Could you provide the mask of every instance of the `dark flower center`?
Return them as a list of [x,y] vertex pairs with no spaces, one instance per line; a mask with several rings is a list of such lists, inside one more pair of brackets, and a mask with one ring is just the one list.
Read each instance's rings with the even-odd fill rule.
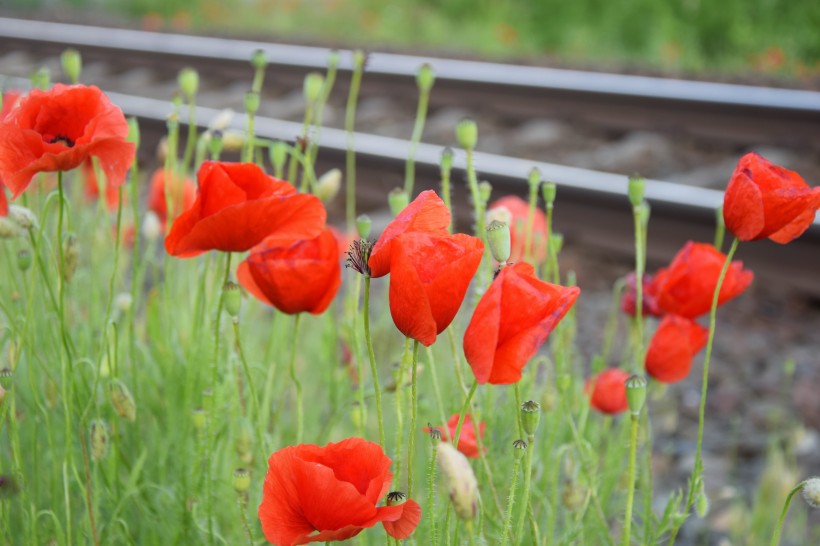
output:
[[75,144],[74,140],[64,135],[59,134],[50,138],[44,138],[48,143],[52,144],[56,143],[61,142],[71,149]]

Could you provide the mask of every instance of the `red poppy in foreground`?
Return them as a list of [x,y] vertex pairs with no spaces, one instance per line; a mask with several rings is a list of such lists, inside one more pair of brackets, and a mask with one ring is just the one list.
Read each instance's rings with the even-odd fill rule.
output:
[[472,278],[480,264],[484,249],[481,239],[463,234],[449,235],[433,235],[425,233],[407,233],[392,239],[391,251],[389,299],[391,315],[396,326],[401,332],[427,346],[433,345],[437,337],[452,321],[459,309]]
[[165,194],[167,189],[170,194],[172,205],[172,221],[182,213],[192,207],[196,199],[196,187],[192,180],[187,177],[183,178],[173,173],[170,188],[166,188],[166,170],[162,168],[155,171],[151,177],[148,198],[148,208],[157,214],[163,226],[163,230],[168,219],[168,195]]
[[[712,244],[696,243],[689,241],[677,254],[669,266],[658,271],[654,279],[654,292],[658,306],[665,314],[674,314],[689,318],[695,318],[710,311],[713,297],[719,276],[726,259],[726,255],[717,250]],[[753,272],[744,270],[740,261],[733,261],[730,265],[721,288],[718,303],[720,305],[741,294],[753,281]]]
[[241,252],[249,250],[271,234],[285,239],[307,239],[316,237],[325,226],[326,212],[319,199],[312,195],[299,194],[290,183],[268,176],[254,163],[228,163],[205,161],[198,172],[198,192],[193,205],[176,219],[165,241],[166,252],[176,257],[192,257],[210,250]]
[[0,120],[4,119],[7,114],[11,112],[12,108],[16,105],[22,94],[21,92],[14,90],[9,90],[4,92],[2,96],[2,107],[0,107]]
[[447,235],[451,217],[449,210],[443,201],[431,190],[426,190],[418,195],[416,199],[405,208],[384,230],[372,249],[368,264],[371,271],[370,275],[374,278],[380,277],[390,273],[391,261],[391,251],[394,239],[405,233],[426,233],[442,235]]
[[331,229],[325,229],[316,238],[293,241],[283,241],[275,237],[264,241],[253,249],[247,259],[240,264],[237,270],[237,279],[249,292],[262,301],[285,313],[292,314],[303,312],[319,314],[325,311],[336,294],[341,283],[341,268],[338,252],[338,241]]
[[135,145],[125,141],[129,128],[121,110],[112,104],[97,87],[91,86],[58,84],[48,91],[33,89],[28,96],[19,99],[19,103],[0,122],[0,177],[16,198],[26,189],[34,175],[40,172],[67,171],[76,168],[92,157],[98,158],[100,168],[105,173],[108,183],[115,187],[122,184],[135,157]]
[[[509,260],[514,262],[525,259],[527,247],[527,223],[529,215],[529,203],[517,196],[510,195],[496,200],[489,207],[487,212],[491,215],[499,215],[498,219],[507,223],[510,228],[510,242],[511,252]],[[533,219],[532,232],[530,240],[530,260],[542,261],[546,258],[547,240],[548,235],[546,218],[541,208],[535,207]],[[507,214],[501,209],[506,209]]]
[[518,262],[501,270],[479,302],[465,332],[463,344],[464,352],[478,383],[509,384],[520,380],[524,366],[546,340],[548,336],[573,305],[581,290],[576,287],[566,287],[541,281],[535,275],[533,266],[524,262]]
[[587,381],[585,389],[590,399],[590,405],[595,409],[603,413],[612,414],[620,413],[628,409],[628,403],[626,395],[626,387],[625,383],[630,376],[626,371],[615,368],[605,370]]
[[410,498],[405,503],[376,507],[377,502],[387,493],[393,476],[389,469],[392,462],[383,452],[378,444],[358,438],[351,438],[322,447],[306,444],[284,448],[271,455],[263,489],[263,497],[258,512],[264,534],[268,541],[279,546],[285,546],[348,539],[380,522],[391,537],[402,540],[411,535],[420,521],[422,509]]
[[726,228],[743,242],[768,238],[778,243],[785,244],[801,235],[814,221],[816,211],[820,206],[820,188],[811,188],[799,174],[771,163],[756,153],[749,153],[741,158],[730,180],[724,196],[723,214]]
[[688,376],[694,356],[705,346],[708,338],[708,329],[689,319],[675,315],[666,315],[659,325],[653,336],[646,353],[645,366],[647,373],[657,380],[666,383],[673,383],[683,380]]
[[[656,287],[653,276],[647,275],[643,275],[642,280],[642,316],[661,316],[662,312],[658,307],[655,293]],[[621,309],[627,314],[631,316],[636,316],[637,294],[636,274],[632,272],[626,276],[624,292],[621,301]]]
[[[480,455],[477,441],[475,425],[470,414],[466,414],[464,420],[459,438],[457,449],[467,457],[472,458],[479,458]],[[442,432],[442,441],[452,441],[455,435],[460,414],[456,413],[451,416],[447,423],[447,427],[432,427]],[[486,423],[482,422],[479,425],[479,432],[482,439],[485,435]],[[430,433],[432,429],[429,427],[424,427],[424,432]]]

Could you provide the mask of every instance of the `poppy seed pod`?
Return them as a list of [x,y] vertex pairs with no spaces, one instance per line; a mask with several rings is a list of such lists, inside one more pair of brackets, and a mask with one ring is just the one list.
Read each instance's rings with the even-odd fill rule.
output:
[[82,59],[80,53],[76,49],[71,48],[64,50],[60,57],[62,69],[64,73],[72,84],[77,84],[79,81],[82,68]]
[[509,195],[497,199],[491,203],[488,209],[487,217],[506,222],[509,226],[510,234],[511,254],[509,260],[516,262],[523,260],[527,253],[527,241],[530,240],[529,255],[531,260],[542,261],[546,258],[546,247],[548,232],[546,217],[541,209],[535,208],[532,225],[532,232],[528,237],[527,230],[529,215],[529,203],[517,196]]
[[388,195],[388,204],[392,214],[396,217],[409,205],[409,198],[405,190],[401,188],[394,188]]
[[521,420],[524,431],[531,437],[534,435],[539,425],[541,415],[540,406],[536,401],[525,401],[521,406]]
[[199,77],[198,73],[195,69],[188,67],[181,69],[178,75],[178,84],[180,89],[187,100],[191,101],[198,91],[199,85]]
[[501,264],[505,264],[510,258],[511,247],[510,240],[510,231],[509,227],[506,223],[494,220],[486,227],[487,235],[487,241],[494,259]]
[[253,53],[251,57],[251,63],[252,67],[256,70],[262,70],[266,68],[267,62],[267,57],[265,51],[261,49],[256,49]]
[[628,183],[628,198],[633,207],[638,207],[643,201],[645,190],[645,180],[641,177],[630,177]]
[[514,452],[514,456],[517,460],[521,460],[526,452],[528,448],[528,443],[522,439],[518,439],[513,442]]
[[644,377],[637,375],[633,375],[627,379],[625,384],[626,388],[626,394],[629,410],[633,416],[638,416],[643,408],[645,402],[646,396],[647,381]]
[[551,181],[545,181],[542,186],[542,195],[545,202],[548,208],[553,206],[556,196],[557,188],[555,183]]
[[324,76],[317,72],[311,72],[305,76],[303,87],[303,94],[306,101],[310,104],[315,103],[320,98],[322,89],[324,85]]
[[458,123],[456,127],[456,137],[459,144],[462,148],[469,150],[474,149],[477,144],[478,132],[477,125],[475,121],[466,117]]
[[232,482],[234,490],[238,493],[245,493],[249,490],[250,486],[250,473],[248,469],[244,468],[236,468],[233,473],[233,478]]
[[370,233],[372,226],[372,221],[370,217],[366,214],[362,214],[356,218],[356,225],[358,234],[361,239],[367,239]]
[[229,280],[223,287],[223,303],[226,311],[231,317],[236,318],[238,317],[241,309],[241,289],[239,285]]
[[801,491],[803,498],[807,504],[814,508],[820,508],[820,477],[813,477],[806,480],[805,481]]
[[463,520],[471,521],[477,515],[479,493],[477,480],[473,470],[465,456],[449,443],[442,443],[437,450],[436,459],[441,471],[442,483],[447,492],[457,516]]
[[24,272],[28,270],[32,263],[32,255],[30,250],[26,249],[21,249],[17,254],[17,264],[19,269]]
[[478,185],[478,191],[480,200],[482,205],[488,203],[492,193],[492,186],[489,181],[483,180]]
[[452,149],[449,147],[445,147],[442,151],[441,155],[440,166],[442,173],[449,173],[452,168],[454,154]]
[[416,82],[420,91],[427,94],[432,88],[435,81],[435,72],[430,64],[424,63],[419,68],[416,75]]
[[125,384],[119,380],[113,380],[109,388],[109,392],[112,404],[117,414],[128,421],[133,422],[136,420],[136,406],[132,394]]

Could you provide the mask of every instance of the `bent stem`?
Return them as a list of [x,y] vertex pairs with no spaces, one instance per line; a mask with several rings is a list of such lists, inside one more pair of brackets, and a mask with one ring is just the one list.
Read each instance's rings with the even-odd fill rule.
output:
[[[702,473],[702,449],[708,379],[716,322],[716,312],[718,305],[720,291],[733,256],[737,249],[740,240],[735,237],[730,248],[717,282],[713,296],[710,312],[710,323],[707,343],[705,352],[698,427],[697,443],[694,467],[689,482],[686,501],[683,514],[687,515],[694,504],[697,490],[697,484]],[[670,535],[669,546],[673,545],[683,521],[683,519],[673,527]]]
[[296,351],[298,330],[300,321],[301,313],[297,313],[294,318],[294,324],[292,338],[290,360],[289,368],[290,372],[290,377],[294,384],[296,392],[297,425],[296,444],[301,444],[302,442],[304,417],[303,413],[302,386],[296,375],[295,362]]
[[771,546],[777,546],[779,543],[780,536],[785,519],[793,496],[805,486],[806,482],[805,480],[795,486],[789,493],[786,499],[773,534],[771,542]]
[[364,327],[365,337],[373,380],[377,410],[378,419],[379,441],[383,451],[385,448],[385,433],[380,384],[379,382],[374,350],[370,330],[370,319],[369,315],[370,309],[370,290],[371,276],[365,275],[363,312],[364,314]]

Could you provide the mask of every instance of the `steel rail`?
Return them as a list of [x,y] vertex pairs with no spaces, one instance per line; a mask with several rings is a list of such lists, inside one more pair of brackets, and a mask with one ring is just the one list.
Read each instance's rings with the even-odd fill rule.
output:
[[[541,113],[574,117],[623,128],[658,127],[714,137],[732,138],[744,143],[786,143],[799,147],[820,147],[820,92],[618,74],[374,52],[368,56],[367,78],[382,78],[382,85],[393,85],[398,92],[415,94],[415,86],[407,84],[422,63],[431,63],[437,75],[433,102],[478,106],[526,115]],[[195,64],[239,63],[245,68],[254,50],[265,51],[271,73],[281,75],[282,70],[303,72],[325,69],[330,50],[325,48],[220,38],[5,18],[0,18],[0,42],[38,44],[55,48],[75,47],[90,50],[173,57]],[[343,72],[351,70],[352,62],[350,51],[341,51],[339,69]]]

